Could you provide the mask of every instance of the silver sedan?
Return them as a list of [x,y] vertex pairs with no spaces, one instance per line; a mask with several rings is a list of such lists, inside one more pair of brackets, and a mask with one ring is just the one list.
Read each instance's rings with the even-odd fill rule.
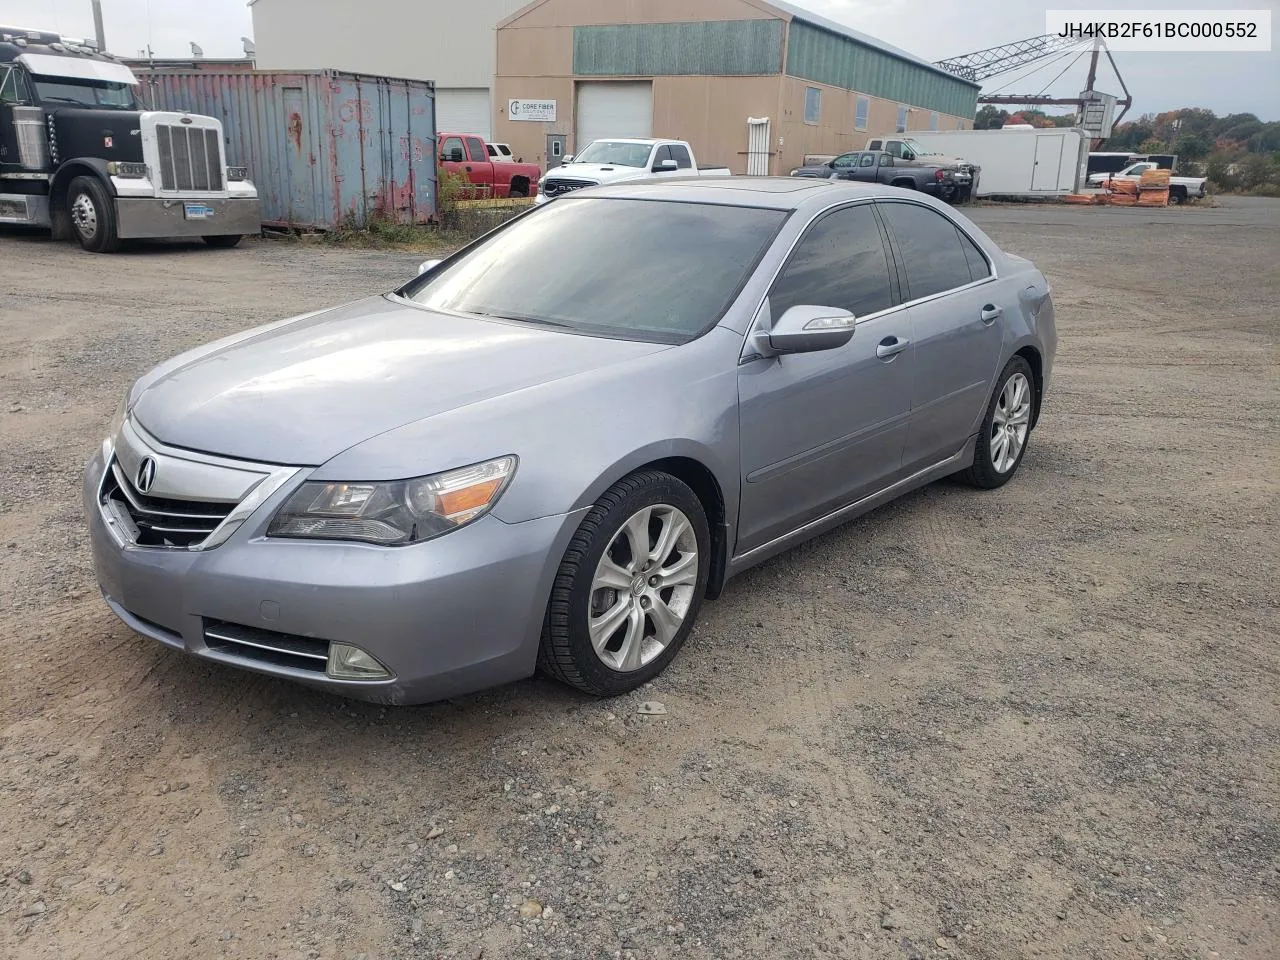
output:
[[194,656],[380,702],[416,704],[544,672],[595,696],[627,693],[666,669],[690,634],[703,601],[718,596],[729,577],[917,487],[954,473],[982,489],[1001,486],[1017,473],[1049,381],[1057,338],[1048,283],[1030,262],[1005,253],[959,212],[911,191],[817,180],[724,178],[587,189],[533,210],[420,274],[395,292],[249,331],[169,360],[134,383],[111,431],[85,470],[84,493],[98,578],[108,605],[131,629]]

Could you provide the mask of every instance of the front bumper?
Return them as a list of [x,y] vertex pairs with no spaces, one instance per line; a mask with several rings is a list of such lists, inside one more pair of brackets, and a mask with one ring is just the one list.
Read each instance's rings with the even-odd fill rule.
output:
[[182,238],[227,235],[251,235],[261,233],[261,206],[258,198],[205,199],[198,198],[168,199],[130,197],[119,196],[116,200],[118,215],[118,235],[124,239],[151,238]]
[[[111,608],[132,630],[196,657],[291,680],[353,698],[393,704],[422,703],[481,690],[533,674],[546,604],[558,564],[585,511],[509,525],[491,515],[454,533],[412,547],[385,548],[353,543],[268,539],[264,532],[271,516],[296,485],[280,488],[222,545],[204,552],[125,545],[108,527],[98,501],[109,445],[85,466],[83,493],[98,584]],[[327,677],[321,660],[311,669],[261,658],[249,647],[211,646],[206,630],[222,623],[321,644],[332,641],[354,644],[375,657],[394,674],[389,680],[340,680]]]

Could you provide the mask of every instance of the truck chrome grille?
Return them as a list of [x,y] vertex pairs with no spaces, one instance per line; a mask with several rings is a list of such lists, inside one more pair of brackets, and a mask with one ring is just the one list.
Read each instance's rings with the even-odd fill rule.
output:
[[201,544],[223,522],[234,507],[234,503],[170,499],[151,497],[141,493],[125,474],[118,461],[113,459],[103,483],[101,498],[104,506],[117,518],[128,518],[136,532],[134,538],[137,544],[144,546],[184,549]]
[[543,192],[549,198],[580,189],[599,185],[595,181],[580,179],[559,179],[546,182]]
[[216,192],[224,189],[218,129],[181,124],[177,125],[160,124],[155,127],[159,158],[160,185],[163,190],[182,192]]
[[204,626],[204,641],[210,649],[261,663],[324,674],[328,659],[328,641],[275,632],[222,621],[206,620]]

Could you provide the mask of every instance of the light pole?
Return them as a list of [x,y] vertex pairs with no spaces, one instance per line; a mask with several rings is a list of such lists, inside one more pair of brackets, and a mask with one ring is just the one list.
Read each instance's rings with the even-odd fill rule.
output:
[[103,19],[101,0],[91,0],[94,22],[96,43],[100,52],[105,52],[105,41]]

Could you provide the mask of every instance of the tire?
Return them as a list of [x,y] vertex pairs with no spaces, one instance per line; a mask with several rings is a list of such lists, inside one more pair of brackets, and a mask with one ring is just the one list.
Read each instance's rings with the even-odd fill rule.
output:
[[[964,482],[981,489],[994,489],[1004,485],[1015,475],[1025,453],[1036,414],[1036,397],[1033,374],[1029,363],[1022,356],[1014,356],[1007,364],[998,379],[978,436],[973,464],[958,475]],[[1015,418],[1007,422],[1005,411],[1010,400],[1014,402]],[[1009,455],[1011,442],[1017,445],[1011,459]],[[1007,434],[1003,442],[998,438],[1001,433]],[[1019,393],[1019,377],[1022,387]]]
[[209,246],[217,248],[232,248],[238,245],[242,239],[242,235],[214,235],[212,236],[205,236],[201,239]]
[[905,179],[893,181],[890,185],[903,189],[912,190],[916,190],[916,185],[913,180]]
[[94,177],[82,176],[72,180],[67,193],[67,209],[72,225],[72,234],[85,251],[97,253],[107,253],[117,251],[121,244],[118,234],[117,218],[113,203],[102,183]]
[[510,188],[509,193],[509,197],[514,198],[527,198],[529,194],[529,190],[528,186],[513,184]]
[[1188,198],[1185,187],[1177,186],[1170,189],[1169,196],[1169,203],[1172,205],[1178,205],[1186,202]]
[[[603,494],[581,523],[567,549],[556,575],[544,620],[538,664],[541,672],[593,696],[608,697],[629,693],[660,674],[676,656],[694,626],[706,590],[711,561],[709,527],[703,507],[689,486],[669,474],[647,469],[627,477]],[[642,559],[653,564],[654,550],[662,550],[662,539],[677,531],[653,567],[636,564],[627,527],[637,521],[631,532],[644,538],[650,554]],[[690,548],[694,551],[692,575],[688,569]],[[665,581],[659,579],[661,570],[671,571]]]

